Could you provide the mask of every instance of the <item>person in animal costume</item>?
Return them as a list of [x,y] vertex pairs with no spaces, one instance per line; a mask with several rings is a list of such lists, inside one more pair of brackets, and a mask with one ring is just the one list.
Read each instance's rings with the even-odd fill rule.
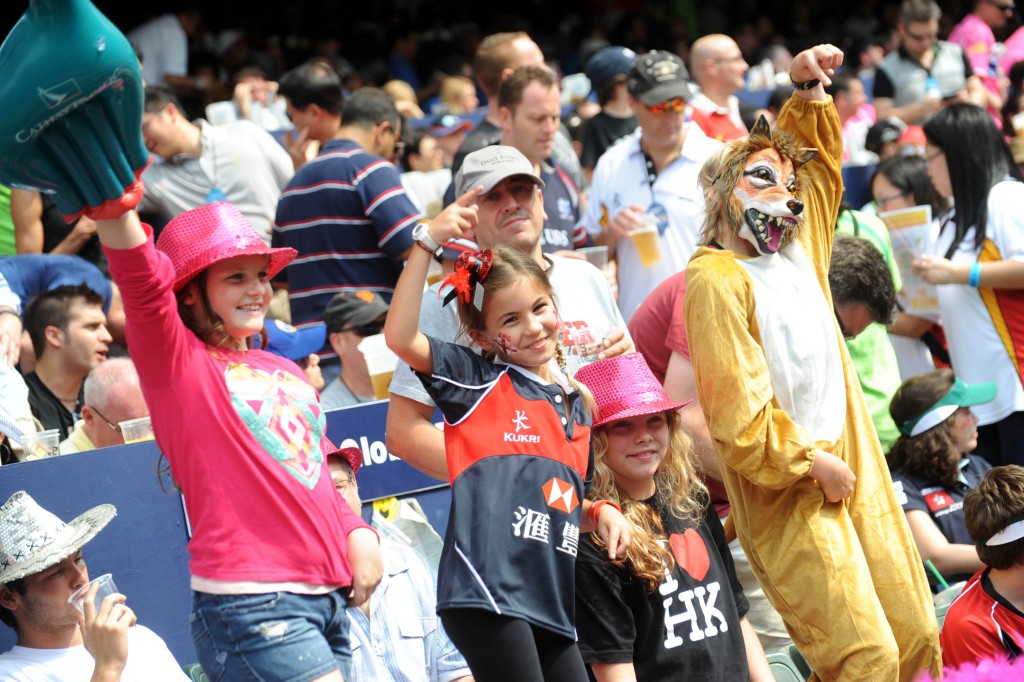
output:
[[835,316],[828,281],[833,231],[843,191],[841,178],[842,130],[833,103],[822,86],[842,63],[843,53],[832,45],[819,45],[797,55],[790,70],[797,90],[781,111],[775,134],[762,117],[747,138],[731,142],[706,162],[701,174],[707,208],[700,247],[688,265],[685,314],[698,394],[722,468],[732,509],[729,521],[770,601],[781,614],[795,643],[820,680],[911,680],[924,669],[937,675],[941,664],[936,620],[923,567],[897,500],[876,435]]

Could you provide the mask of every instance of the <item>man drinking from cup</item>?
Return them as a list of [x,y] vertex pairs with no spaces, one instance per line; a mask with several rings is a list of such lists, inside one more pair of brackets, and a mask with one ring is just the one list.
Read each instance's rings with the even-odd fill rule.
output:
[[91,589],[80,613],[69,601],[73,592],[90,581],[81,549],[117,515],[114,506],[104,503],[81,514],[67,524],[37,504],[28,493],[19,490],[0,509],[0,620],[17,632],[16,646],[0,655],[0,679],[21,682],[52,680],[63,682],[184,682],[188,680],[164,643],[154,632],[136,623],[136,617],[120,593],[106,596],[97,610],[93,602],[98,586]]

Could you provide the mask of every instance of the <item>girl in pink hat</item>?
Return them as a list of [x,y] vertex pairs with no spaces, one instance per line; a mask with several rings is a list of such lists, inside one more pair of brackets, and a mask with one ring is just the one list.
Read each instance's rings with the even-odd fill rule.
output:
[[440,292],[457,305],[462,328],[484,352],[483,357],[470,348],[430,338],[418,330],[420,307],[431,256],[448,240],[475,226],[478,187],[467,192],[423,229],[397,285],[385,327],[388,346],[413,369],[444,415],[444,435],[452,498],[450,518],[439,568],[437,607],[446,632],[466,659],[476,681],[509,680],[584,682],[589,678],[576,643],[574,620],[574,566],[581,533],[597,531],[607,542],[606,554],[612,558],[624,552],[629,536],[625,521],[613,503],[584,499],[591,475],[590,410],[585,395],[563,371],[565,360],[559,344],[559,324],[552,287],[540,265],[531,256],[507,247],[461,254]]
[[596,402],[593,443],[595,461],[592,497],[616,501],[629,523],[632,541],[624,556],[609,560],[603,539],[590,533],[580,540],[576,572],[577,629],[580,649],[596,680],[629,680],[650,681],[694,679],[727,682],[735,680],[773,680],[763,649],[745,615],[748,608],[720,522],[691,458],[692,442],[682,427],[677,410],[688,403],[673,403],[638,352],[598,361],[580,369],[575,378],[589,388]]
[[154,247],[150,228],[141,224],[134,212],[98,221],[98,232],[126,309],[128,348],[136,364],[159,445],[184,496],[193,533],[189,546],[193,603],[191,625],[198,660],[211,679],[342,680],[351,660],[345,607],[364,603],[382,576],[377,535],[339,499],[326,466],[323,448],[334,449],[325,436],[325,419],[316,393],[294,362],[252,346],[261,333],[271,297],[270,279],[296,256],[293,249],[268,248],[234,205],[216,202],[184,213],[167,224]]

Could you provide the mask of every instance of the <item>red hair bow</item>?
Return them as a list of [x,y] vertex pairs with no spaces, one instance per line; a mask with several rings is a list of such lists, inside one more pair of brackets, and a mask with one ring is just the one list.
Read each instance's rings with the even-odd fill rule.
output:
[[482,304],[482,290],[477,294],[477,285],[484,281],[493,263],[493,252],[488,248],[475,253],[469,252],[462,252],[456,260],[453,272],[444,279],[438,293],[448,285],[453,289],[445,297],[443,305],[447,305],[455,298],[464,303],[468,303],[472,300],[479,310]]

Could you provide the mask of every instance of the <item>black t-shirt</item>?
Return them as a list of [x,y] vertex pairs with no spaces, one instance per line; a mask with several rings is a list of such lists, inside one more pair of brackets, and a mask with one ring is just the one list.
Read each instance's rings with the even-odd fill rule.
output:
[[28,400],[32,412],[42,425],[44,429],[60,429],[61,433],[60,437],[61,441],[68,437],[80,410],[83,398],[81,389],[77,398],[75,413],[68,411],[59,398],[50,391],[33,371],[24,377],[29,390]]
[[602,111],[586,121],[584,126],[583,139],[583,145],[581,155],[581,165],[585,168],[593,169],[601,155],[615,142],[625,136],[635,131],[638,125],[636,117],[621,118],[609,115]]
[[660,515],[677,564],[658,589],[651,593],[628,570],[616,568],[608,560],[605,551],[595,546],[590,533],[580,540],[576,568],[576,618],[579,647],[586,663],[633,663],[638,681],[695,680],[730,682],[747,679],[749,674],[740,619],[750,609],[736,575],[721,523],[709,505],[696,528],[668,514],[653,497],[645,502]]

